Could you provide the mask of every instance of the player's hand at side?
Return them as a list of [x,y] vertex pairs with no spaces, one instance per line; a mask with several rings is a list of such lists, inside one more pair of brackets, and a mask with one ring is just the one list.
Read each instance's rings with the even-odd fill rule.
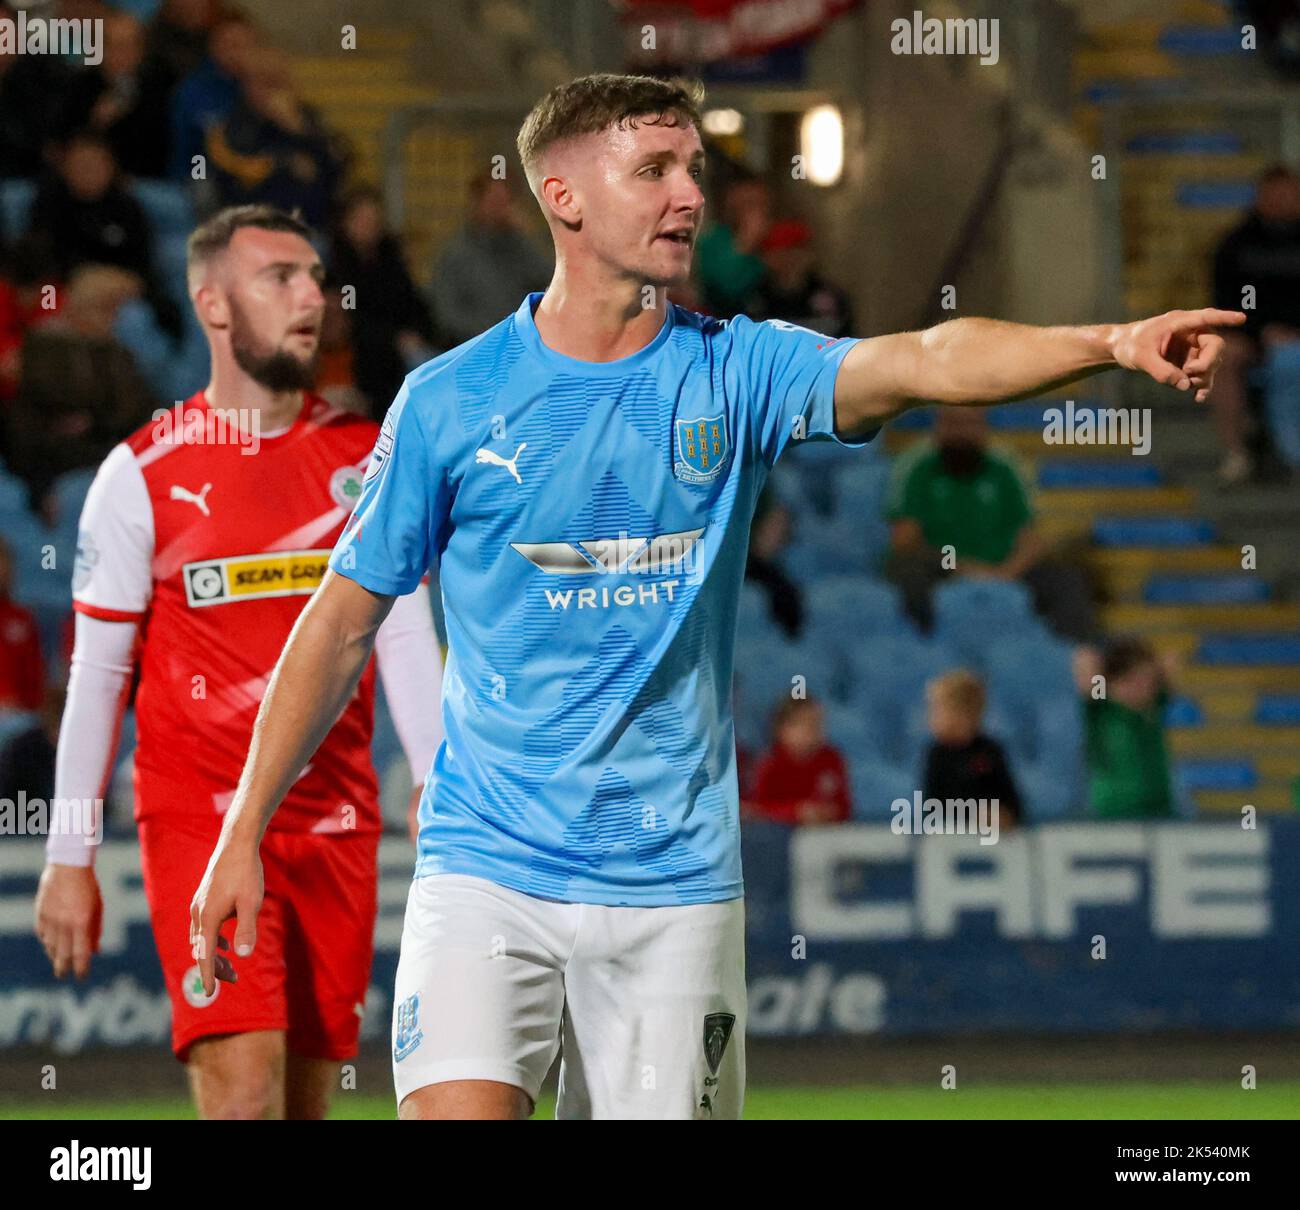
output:
[[43,868],[35,903],[35,932],[52,964],[55,977],[60,979],[70,972],[81,980],[89,974],[91,956],[98,950],[102,920],[102,901],[94,868],[50,863]]
[[1194,311],[1173,311],[1148,319],[1118,326],[1112,346],[1116,363],[1125,368],[1145,372],[1157,381],[1180,390],[1194,390],[1197,402],[1205,402],[1212,386],[1215,369],[1222,354],[1225,340],[1215,332],[1214,328],[1240,326],[1248,318],[1241,312],[1208,308]]
[[199,968],[205,995],[212,995],[217,979],[234,983],[237,978],[233,963],[221,950],[230,948],[218,934],[223,924],[232,917],[237,919],[232,948],[240,958],[252,953],[256,939],[256,923],[264,895],[263,869],[258,848],[230,842],[224,834],[214,851],[190,907],[190,943]]

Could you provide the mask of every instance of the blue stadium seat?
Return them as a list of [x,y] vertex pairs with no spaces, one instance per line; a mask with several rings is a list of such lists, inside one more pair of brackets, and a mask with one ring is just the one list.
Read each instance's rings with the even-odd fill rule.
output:
[[1109,547],[1139,546],[1144,547],[1196,547],[1212,542],[1215,535],[1213,525],[1207,520],[1177,516],[1158,516],[1148,516],[1099,518],[1093,525],[1093,539],[1099,545]]
[[860,708],[850,705],[838,705],[833,703],[826,706],[824,722],[827,739],[842,752],[849,763],[858,757],[869,753],[871,737],[867,723]]
[[195,213],[188,193],[183,185],[166,180],[134,179],[130,186],[130,191],[144,210],[156,239],[179,236],[187,238],[195,223]]
[[1254,202],[1256,187],[1253,181],[1244,179],[1237,181],[1191,181],[1182,183],[1175,189],[1175,203],[1183,209],[1211,209],[1240,210],[1249,208]]
[[1150,462],[1131,459],[1125,460],[1109,460],[1087,459],[1083,460],[1055,459],[1043,462],[1039,467],[1038,484],[1039,488],[1123,488],[1157,486],[1163,481],[1159,468]]
[[776,634],[776,627],[771,617],[768,595],[760,586],[746,580],[742,585],[738,606],[737,633],[741,642],[745,642],[748,636],[757,632]]
[[70,535],[75,539],[82,507],[96,472],[94,468],[83,468],[64,473],[56,479],[53,488],[58,528],[61,534]]
[[30,220],[30,213],[36,192],[35,181],[22,179],[0,180],[0,231],[11,241],[17,241],[26,233]]
[[12,516],[24,516],[28,514],[28,491],[25,483],[7,470],[0,470],[0,521]]
[[892,819],[891,805],[896,798],[910,799],[914,792],[920,788],[917,777],[905,768],[876,758],[858,756],[850,761],[850,777],[853,819],[876,822]]
[[46,661],[47,670],[52,674],[63,658],[62,650],[65,626],[72,613],[70,594],[61,601],[37,601],[30,604],[40,635],[42,651]]
[[[72,567],[76,544],[65,534],[47,529],[33,516],[27,514],[22,517],[11,518],[6,534],[14,553],[14,595],[22,604],[66,606],[70,603]],[[47,557],[47,547],[52,549],[52,567]]]
[[1242,53],[1242,33],[1240,27],[1231,25],[1216,26],[1196,25],[1171,26],[1161,31],[1158,40],[1158,47],[1167,54],[1178,56],[1199,57],[1230,56]]
[[1256,576],[1244,574],[1190,576],[1169,574],[1150,576],[1144,584],[1143,601],[1152,604],[1181,605],[1246,604],[1267,601],[1271,594],[1270,584]]
[[1267,694],[1261,696],[1257,702],[1253,720],[1260,724],[1281,726],[1300,725],[1300,694]]
[[965,659],[978,659],[993,641],[1013,634],[1041,634],[1041,625],[1034,617],[1030,593],[1023,584],[990,579],[955,579],[938,585],[933,594],[935,638],[953,648]]
[[1124,148],[1129,153],[1162,155],[1177,154],[1197,155],[1218,154],[1239,154],[1243,149],[1243,141],[1238,133],[1229,129],[1212,130],[1176,130],[1143,132],[1128,139]]
[[1212,635],[1203,639],[1197,653],[1197,658],[1201,663],[1218,665],[1225,664],[1257,665],[1278,664],[1300,664],[1300,636],[1280,634]]
[[1199,702],[1194,699],[1183,696],[1170,699],[1165,712],[1165,726],[1170,727],[1194,727],[1203,725],[1205,720],[1204,712]]
[[798,688],[809,696],[827,702],[841,698],[839,662],[831,650],[805,642],[793,643],[773,633],[754,632],[738,637],[735,666],[737,712],[746,714],[747,725],[757,725],[765,731],[773,710]]
[[186,270],[186,254],[187,236],[171,234],[157,237],[154,244],[153,261],[163,287],[174,301],[183,308],[189,306]]
[[1190,790],[1249,790],[1257,784],[1257,775],[1253,762],[1246,759],[1186,759],[1176,763],[1176,772],[1181,784]]
[[836,516],[850,518],[861,524],[882,520],[886,493],[890,475],[890,467],[886,464],[878,462],[865,462],[859,466],[841,469],[835,480],[835,501],[834,508]]
[[1083,789],[1080,781],[1063,778],[1060,770],[1048,761],[1012,769],[1020,797],[1026,822],[1037,823],[1056,819],[1081,811],[1083,803]]
[[1120,77],[1095,80],[1082,89],[1084,100],[1091,104],[1103,104],[1114,101],[1153,100],[1186,97],[1202,85],[1200,80],[1192,77],[1181,76],[1168,78],[1144,78]]
[[836,575],[827,577],[808,586],[805,595],[809,627],[817,634],[842,640],[850,636],[886,633],[911,632],[913,626],[903,613],[901,595],[895,585],[863,576]]
[[1300,468],[1300,342],[1278,346],[1269,354],[1265,369],[1264,410],[1274,446],[1280,458],[1293,468]]
[[793,555],[795,546],[814,552],[822,568],[822,575],[851,572],[870,573],[876,569],[872,561],[873,547],[865,525],[859,519],[848,517],[812,517],[805,514],[796,519],[796,535],[789,554]]
[[39,721],[39,715],[34,712],[12,710],[14,711],[0,711],[0,747],[12,737],[26,731]]

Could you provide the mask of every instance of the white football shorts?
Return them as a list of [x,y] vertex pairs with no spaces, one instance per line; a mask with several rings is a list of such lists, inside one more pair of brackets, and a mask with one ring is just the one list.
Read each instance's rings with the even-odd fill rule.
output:
[[454,1080],[490,1080],[518,1086],[534,1101],[558,1050],[561,1054],[558,1119],[735,1119],[741,1116],[744,1087],[745,978],[743,898],[691,906],[617,907],[542,900],[473,876],[439,874],[414,879],[408,898],[395,991],[393,1031],[394,1078],[398,1103],[419,1087]]

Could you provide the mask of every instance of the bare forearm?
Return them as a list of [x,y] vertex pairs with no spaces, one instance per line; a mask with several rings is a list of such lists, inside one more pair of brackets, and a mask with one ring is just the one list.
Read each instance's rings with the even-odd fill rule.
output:
[[919,346],[910,394],[915,398],[949,404],[987,404],[1034,395],[1116,365],[1112,348],[1115,325],[1037,327],[979,318],[962,318],[914,334]]
[[845,356],[836,377],[834,399],[836,429],[842,433],[856,433],[881,424],[918,403],[986,405],[1037,395],[1112,366],[1143,372],[1161,384],[1191,392],[1199,403],[1207,399],[1225,342],[1215,329],[1242,325],[1246,314],[1212,309],[1176,311],[1130,323],[1059,327],[1037,327],[976,318],[954,320],[924,331],[870,338],[857,342]]
[[846,356],[835,386],[836,427],[846,431],[881,423],[920,403],[986,405],[1029,397],[1116,365],[1114,345],[1118,328],[1113,325],[1069,327],[1036,327],[980,318],[962,318],[922,331],[876,337],[860,342]]
[[[359,618],[336,608],[327,580],[297,621],[273,673],[255,723],[249,753],[223,829],[227,836],[257,844],[280,802],[310,760],[351,697],[370,656],[377,630],[387,611],[386,605],[372,617]],[[346,581],[350,593],[366,591]]]

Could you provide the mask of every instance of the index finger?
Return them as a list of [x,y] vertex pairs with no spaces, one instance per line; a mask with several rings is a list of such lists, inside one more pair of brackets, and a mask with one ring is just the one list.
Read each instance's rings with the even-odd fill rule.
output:
[[1240,326],[1248,320],[1246,314],[1239,311],[1230,311],[1213,308],[1206,308],[1196,311],[1189,312],[1175,321],[1175,328],[1181,330],[1193,328],[1220,326]]

